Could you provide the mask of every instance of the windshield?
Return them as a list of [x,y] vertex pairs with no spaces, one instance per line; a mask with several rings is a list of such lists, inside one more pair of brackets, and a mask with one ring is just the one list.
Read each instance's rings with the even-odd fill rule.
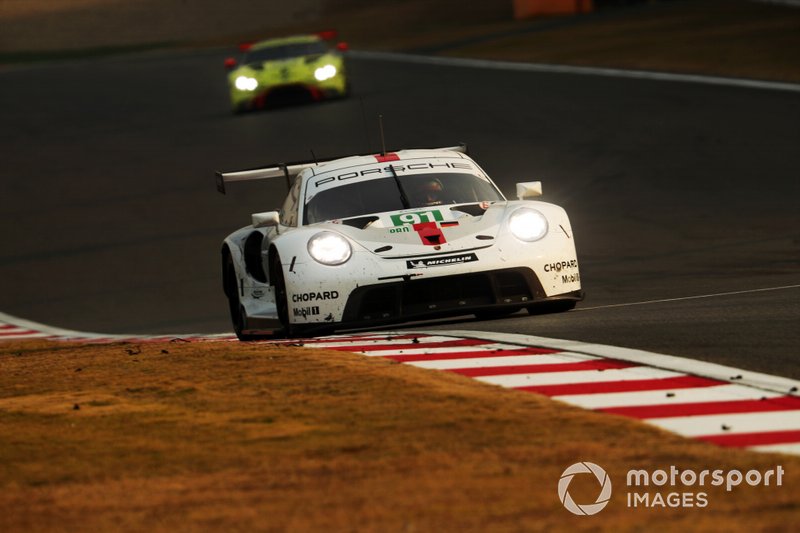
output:
[[[401,175],[397,177],[400,187],[394,177],[380,178],[348,185],[342,185],[325,190],[315,195],[306,203],[304,213],[304,224],[312,224],[329,220],[343,219],[362,215],[401,210],[411,208],[505,200],[499,191],[488,181],[471,174],[461,173],[425,174]],[[408,201],[408,205],[404,205],[401,189]]]
[[246,64],[285,59],[310,55],[317,55],[326,53],[328,49],[327,45],[321,41],[315,41],[313,42],[295,43],[250,50],[244,57],[242,63]]

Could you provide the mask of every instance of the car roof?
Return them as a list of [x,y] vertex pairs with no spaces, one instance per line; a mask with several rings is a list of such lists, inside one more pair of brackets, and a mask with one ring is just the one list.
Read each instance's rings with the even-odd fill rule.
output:
[[298,35],[264,40],[254,43],[251,48],[253,50],[291,44],[313,43],[322,40],[318,35],[310,34],[305,35]]
[[315,175],[344,169],[357,166],[371,165],[372,164],[395,163],[409,160],[450,158],[455,159],[469,159],[464,154],[451,150],[412,149],[398,151],[359,156],[350,156],[325,162],[310,168],[311,172],[310,175]]

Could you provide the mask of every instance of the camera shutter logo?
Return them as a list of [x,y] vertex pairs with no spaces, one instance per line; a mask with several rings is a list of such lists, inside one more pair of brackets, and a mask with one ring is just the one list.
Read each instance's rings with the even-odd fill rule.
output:
[[[558,485],[558,492],[560,500],[567,510],[577,515],[593,515],[601,511],[608,503],[610,499],[612,490],[611,480],[603,468],[591,462],[582,462],[571,465],[563,472]],[[591,504],[576,504],[568,492],[569,485],[576,474],[593,474],[602,488],[595,502]]]

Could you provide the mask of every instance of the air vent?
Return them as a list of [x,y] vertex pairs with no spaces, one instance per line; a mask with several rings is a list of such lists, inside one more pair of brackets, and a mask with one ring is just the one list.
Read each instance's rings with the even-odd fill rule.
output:
[[374,253],[380,253],[388,251],[392,249],[394,247],[390,246],[384,246],[374,250]]

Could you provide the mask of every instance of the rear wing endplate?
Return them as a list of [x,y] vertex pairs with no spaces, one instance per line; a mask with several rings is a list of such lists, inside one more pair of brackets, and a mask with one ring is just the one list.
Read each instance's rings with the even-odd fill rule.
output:
[[[225,172],[216,171],[216,186],[218,191],[224,195],[226,192],[226,184],[235,182],[259,180],[277,178],[283,177],[286,181],[287,188],[291,188],[292,179],[306,169],[317,165],[323,163],[350,156],[343,156],[322,160],[305,161],[289,163],[278,163],[253,169]],[[455,146],[439,148],[435,150],[443,150],[467,153],[467,148],[466,144],[462,143]],[[361,156],[370,154],[360,154]]]

